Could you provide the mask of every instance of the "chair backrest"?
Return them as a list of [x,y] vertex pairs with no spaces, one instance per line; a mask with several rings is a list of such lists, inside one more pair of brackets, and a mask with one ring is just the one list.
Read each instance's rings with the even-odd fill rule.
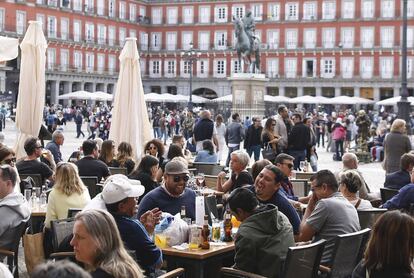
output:
[[239,270],[231,268],[226,267],[222,267],[220,271],[221,275],[222,278],[264,278],[266,277],[256,274]]
[[398,194],[398,190],[394,189],[386,188],[380,188],[381,198],[383,204],[387,201],[393,197]]
[[362,210],[357,210],[361,229],[369,228],[373,228],[372,227],[376,221],[381,215],[387,211],[387,209],[386,209],[374,208],[376,209]]
[[116,167],[108,167],[110,174],[110,175],[121,174],[126,175],[128,174],[127,169],[128,168]]
[[19,174],[20,180],[23,180],[27,178],[27,177],[31,177],[33,180],[35,184],[35,187],[41,187],[43,185],[42,176],[39,174]]
[[17,254],[19,247],[20,240],[25,232],[28,225],[28,221],[26,220],[27,221],[22,221],[19,225],[11,229],[6,232],[8,234],[13,235],[13,239],[8,246],[2,246],[0,247],[9,251],[15,252]]
[[77,215],[76,214],[82,211],[82,209],[78,208],[69,208],[68,211],[67,217],[69,218],[73,218]]
[[196,168],[198,173],[202,173],[206,175],[218,175],[224,168],[224,166],[217,164],[199,163],[193,163],[193,167]]
[[217,206],[217,200],[215,195],[204,196],[205,208],[205,212],[209,219],[209,223],[211,226],[212,222],[211,215],[212,213],[216,219],[219,219],[218,211]]
[[74,218],[66,218],[68,219],[57,220],[51,221],[51,225],[53,240],[53,247],[55,253],[59,248],[59,246],[62,242],[62,241],[73,233],[73,229],[75,221]]
[[365,236],[370,232],[369,228],[356,232],[337,236],[334,249],[330,277],[341,278],[350,277],[354,269],[358,262],[358,255],[362,246]]
[[157,277],[160,278],[170,278],[183,277],[184,275],[185,269],[183,268],[177,268],[159,276]]
[[298,277],[305,278],[316,278],[318,274],[319,265],[323,252],[326,241],[322,239],[314,243],[308,245],[289,247],[287,256],[284,267],[284,278],[294,278]]
[[305,179],[309,181],[310,179],[315,173],[311,172],[296,172],[296,179]]
[[98,194],[101,192],[101,188],[97,186],[98,181],[98,177],[94,176],[82,176],[80,177],[85,186],[87,187],[91,198],[93,198]]
[[296,196],[300,197],[304,197],[308,195],[310,189],[309,188],[308,180],[306,179],[292,179],[291,181],[295,195]]

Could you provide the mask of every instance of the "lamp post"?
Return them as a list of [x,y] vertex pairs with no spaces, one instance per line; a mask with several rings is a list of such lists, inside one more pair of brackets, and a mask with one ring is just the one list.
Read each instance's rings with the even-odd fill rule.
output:
[[411,134],[410,113],[410,103],[407,98],[408,97],[407,82],[407,0],[403,0],[403,18],[402,41],[402,53],[401,76],[401,89],[400,93],[401,99],[397,104],[398,108],[398,118],[406,120],[408,134]]
[[194,62],[196,62],[198,57],[200,54],[200,53],[195,51],[197,50],[193,48],[193,42],[190,42],[190,47],[188,50],[181,52],[181,56],[188,64],[190,76],[190,85],[189,100],[188,107],[189,111],[192,111],[193,107],[192,96],[193,70],[193,66]]

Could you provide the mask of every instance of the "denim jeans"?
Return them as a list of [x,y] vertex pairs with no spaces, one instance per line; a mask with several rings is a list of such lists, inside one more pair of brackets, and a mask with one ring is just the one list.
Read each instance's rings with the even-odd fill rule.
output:
[[294,157],[294,169],[297,170],[299,169],[300,161],[305,161],[306,155],[306,150],[291,150],[290,149],[289,154]]
[[161,137],[161,132],[160,127],[155,127],[153,128],[154,132],[154,138],[158,138],[157,139]]
[[343,145],[344,141],[342,140],[335,140],[336,152],[336,159],[337,161],[341,161],[342,160],[343,152],[344,152],[343,149]]
[[159,138],[161,141],[162,139],[165,145],[167,140],[168,139],[167,130],[168,129],[161,129],[161,134]]
[[256,146],[251,146],[248,150],[247,148],[247,152],[250,158],[252,154],[253,153],[254,153],[254,157],[255,161],[258,161],[260,159],[260,155],[261,147],[260,145],[254,145]]
[[238,145],[234,147],[228,147],[228,155],[226,163],[227,168],[229,165],[230,160],[231,156],[231,153],[234,151],[239,150],[240,146],[241,145]]

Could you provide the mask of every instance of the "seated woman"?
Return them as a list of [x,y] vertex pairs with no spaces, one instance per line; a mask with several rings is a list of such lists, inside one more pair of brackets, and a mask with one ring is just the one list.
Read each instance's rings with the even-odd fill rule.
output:
[[144,149],[144,153],[150,155],[151,155],[157,158],[159,162],[159,167],[161,167],[163,163],[165,150],[163,143],[158,139],[152,139],[145,144]]
[[194,160],[194,162],[208,163],[216,164],[218,160],[217,154],[215,152],[214,146],[211,140],[204,140],[202,144],[203,148],[204,149],[198,152],[196,157]]
[[409,278],[413,277],[413,267],[412,263],[414,258],[414,219],[410,216],[397,210],[387,212],[378,218],[372,229],[370,238],[367,245],[363,258],[353,271],[352,278],[361,278],[370,277],[375,278],[390,277]]
[[140,163],[136,169],[128,176],[130,179],[134,179],[139,180],[144,187],[145,187],[145,191],[143,195],[139,197],[141,199],[149,192],[154,189],[159,185],[156,181],[156,177],[158,170],[158,159],[150,155],[147,155],[142,158]]
[[111,167],[115,160],[115,145],[114,141],[110,140],[106,140],[104,141],[103,141],[102,145],[98,159],[104,162],[107,166]]
[[[16,166],[16,159],[15,152],[10,148],[5,145],[1,145],[3,146],[0,146],[0,165],[9,165],[14,168],[17,174],[19,173],[18,172]],[[18,193],[23,193],[21,192],[20,183],[20,179],[19,175],[17,175],[16,183],[14,189],[14,191]]]
[[236,188],[241,187],[245,185],[253,185],[254,183],[253,179],[250,173],[246,169],[250,161],[250,158],[246,151],[238,150],[231,153],[230,168],[232,172],[230,179],[224,182],[224,179],[227,173],[223,172],[219,172],[217,180],[217,191],[224,192],[230,192]]
[[163,161],[157,173],[156,180],[157,182],[161,182],[163,174],[164,174],[165,166],[166,164],[174,158],[177,157],[181,157],[185,159],[183,154],[181,146],[177,144],[171,144],[168,151],[167,155],[167,159]]
[[108,212],[101,210],[87,210],[76,215],[73,231],[73,238],[70,243],[74,248],[76,260],[85,264],[86,268],[90,271],[93,278],[103,277],[110,278],[121,278],[128,277],[139,278],[144,277],[141,270],[138,265],[128,253],[124,247],[118,228],[113,217]]
[[359,210],[371,209],[373,208],[370,202],[366,200],[359,198],[357,193],[362,186],[361,179],[357,171],[352,170],[348,170],[340,174],[339,181],[339,190],[346,199]]
[[45,223],[46,228],[51,228],[51,221],[67,218],[68,210],[70,208],[78,208],[83,209],[91,199],[87,188],[83,183],[78,174],[78,170],[75,164],[67,162],[60,162],[56,168],[56,173],[55,184],[49,195],[48,200]]
[[117,167],[126,168],[127,170],[127,174],[130,174],[133,170],[135,166],[135,163],[132,156],[132,145],[126,142],[121,142],[118,147],[118,152],[115,160],[113,160],[110,166],[113,167]]

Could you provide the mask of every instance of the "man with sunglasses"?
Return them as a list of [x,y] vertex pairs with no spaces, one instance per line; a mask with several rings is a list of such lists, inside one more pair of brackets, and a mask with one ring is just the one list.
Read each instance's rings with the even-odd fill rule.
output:
[[164,175],[164,184],[151,191],[147,194],[145,196],[140,203],[138,211],[138,219],[147,211],[157,208],[164,212],[167,212],[174,215],[180,212],[182,206],[185,206],[187,217],[195,221],[195,203],[196,193],[191,189],[185,187],[189,179],[189,172],[186,163],[180,160],[180,158],[175,158],[166,164]]

